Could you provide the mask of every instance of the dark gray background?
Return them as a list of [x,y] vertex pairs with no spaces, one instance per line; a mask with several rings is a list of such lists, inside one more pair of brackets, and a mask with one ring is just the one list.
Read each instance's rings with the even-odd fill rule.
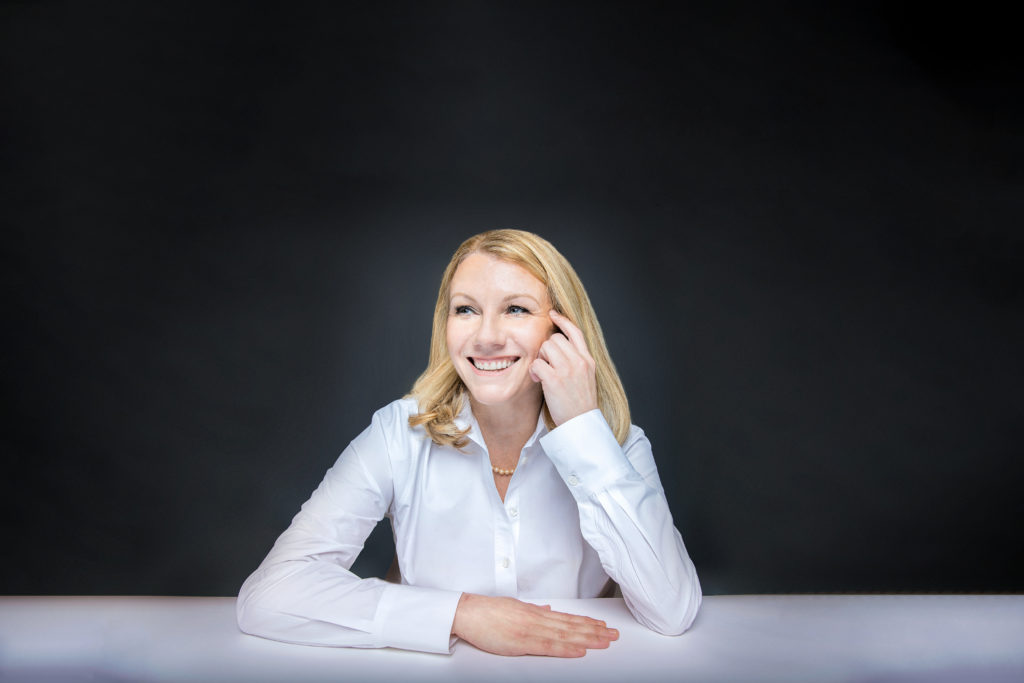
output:
[[[1019,39],[1008,17],[979,2],[942,10],[892,2],[820,6],[816,3],[282,3],[277,9],[206,2],[25,2],[0,4],[4,333],[0,593],[234,594],[338,454],[377,408],[406,392],[426,361],[432,307],[441,270],[460,240],[485,228],[518,226],[547,236],[573,262],[592,296],[639,423],[651,438],[671,508],[708,593],[815,591],[1020,591],[1024,586],[1020,528],[1022,465],[1022,154]],[[386,526],[380,526],[357,565],[365,573],[383,572],[390,559]]]

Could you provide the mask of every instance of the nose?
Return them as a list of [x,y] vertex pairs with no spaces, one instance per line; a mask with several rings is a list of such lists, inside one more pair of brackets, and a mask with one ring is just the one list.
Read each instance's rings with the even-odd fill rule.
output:
[[505,331],[499,315],[482,315],[475,336],[475,347],[482,349],[488,349],[499,348],[505,345]]

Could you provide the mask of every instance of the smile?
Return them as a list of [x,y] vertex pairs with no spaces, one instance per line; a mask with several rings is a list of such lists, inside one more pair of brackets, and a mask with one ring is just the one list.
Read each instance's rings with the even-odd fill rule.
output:
[[511,367],[515,362],[519,360],[519,357],[505,357],[507,358],[487,359],[469,358],[470,361],[474,368],[480,371],[499,372]]

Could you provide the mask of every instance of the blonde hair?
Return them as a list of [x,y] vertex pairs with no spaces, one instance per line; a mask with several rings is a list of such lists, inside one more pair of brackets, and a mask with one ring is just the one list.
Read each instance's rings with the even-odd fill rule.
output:
[[[468,428],[461,431],[453,421],[464,407],[466,388],[451,361],[446,339],[450,304],[450,286],[457,267],[472,253],[484,253],[521,266],[545,284],[552,307],[568,318],[581,329],[589,351],[595,362],[598,405],[619,443],[623,444],[630,429],[630,413],[624,389],[610,356],[593,307],[579,278],[567,260],[546,240],[535,234],[520,230],[500,229],[480,233],[464,241],[454,253],[442,276],[434,314],[428,366],[414,384],[409,395],[417,399],[420,413],[409,417],[410,427],[423,425],[434,443],[462,448],[467,444]],[[549,430],[555,427],[546,405],[541,404],[544,418]]]

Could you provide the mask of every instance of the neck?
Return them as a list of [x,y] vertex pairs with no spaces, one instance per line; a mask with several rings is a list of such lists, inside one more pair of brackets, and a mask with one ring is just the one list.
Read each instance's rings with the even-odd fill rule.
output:
[[536,429],[538,416],[540,412],[542,396],[538,391],[538,396],[510,404],[491,406],[478,403],[470,396],[471,408],[489,452],[493,454],[512,452],[517,456],[519,452]]

